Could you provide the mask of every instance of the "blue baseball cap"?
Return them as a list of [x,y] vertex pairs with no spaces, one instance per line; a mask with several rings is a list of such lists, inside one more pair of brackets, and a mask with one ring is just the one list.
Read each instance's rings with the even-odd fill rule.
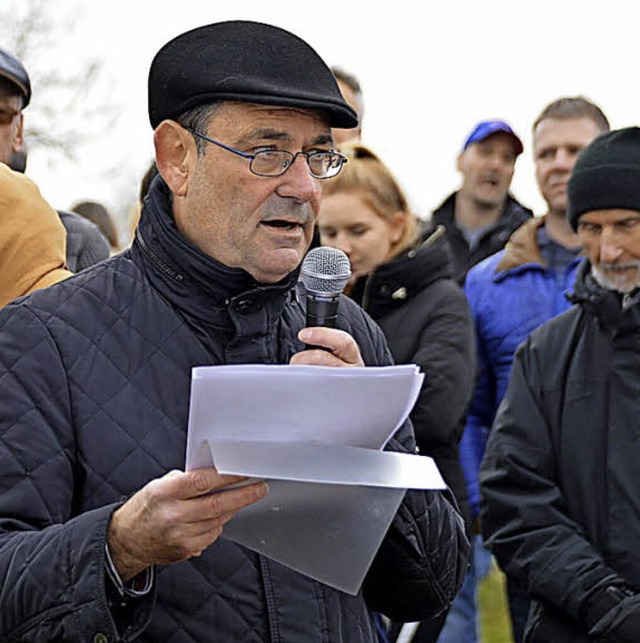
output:
[[463,150],[466,150],[470,145],[484,140],[495,133],[504,132],[510,136],[514,144],[516,155],[522,154],[523,149],[523,145],[520,139],[506,122],[501,120],[488,120],[479,122],[469,135],[464,144]]
[[19,60],[5,50],[0,49],[0,77],[3,77],[15,85],[24,99],[23,108],[29,104],[31,96],[31,86],[29,77],[27,71]]

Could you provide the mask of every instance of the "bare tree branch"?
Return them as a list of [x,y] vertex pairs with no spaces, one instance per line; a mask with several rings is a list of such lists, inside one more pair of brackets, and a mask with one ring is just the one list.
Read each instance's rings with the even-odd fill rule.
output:
[[24,64],[31,78],[33,98],[25,117],[25,134],[28,149],[44,148],[55,158],[61,155],[74,160],[77,146],[95,139],[108,128],[113,126],[117,118],[117,112],[114,105],[99,87],[104,75],[102,62],[83,53],[83,57],[77,61],[76,68],[60,64],[55,55],[55,51],[60,51],[60,43],[73,37],[81,14],[79,7],[62,12],[58,11],[55,4],[44,0],[2,0],[0,7],[0,41],[3,47],[12,51]]

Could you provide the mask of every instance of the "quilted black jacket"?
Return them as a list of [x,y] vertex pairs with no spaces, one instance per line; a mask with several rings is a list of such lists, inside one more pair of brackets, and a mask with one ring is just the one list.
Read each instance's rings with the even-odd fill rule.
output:
[[[62,283],[6,307],[0,315],[0,641],[51,641],[273,642],[370,642],[375,640],[369,609],[380,611],[398,620],[420,620],[444,609],[455,594],[465,569],[467,549],[462,522],[443,493],[408,491],[367,576],[361,593],[354,597],[327,587],[221,537],[198,558],[159,568],[153,591],[122,608],[109,607],[104,564],[105,533],[111,514],[127,496],[173,468],[183,468],[191,368],[196,365],[228,363],[286,363],[302,346],[295,337],[305,321],[296,297],[296,274],[273,286],[256,285],[247,273],[220,265],[191,245],[177,231],[169,214],[169,193],[161,179],[157,179],[145,204],[137,239],[132,249]],[[367,364],[387,364],[390,358],[380,331],[361,310],[344,298],[338,325],[355,336]],[[391,449],[411,449],[414,443],[409,423],[391,440]]]
[[395,362],[401,364],[416,363],[425,374],[425,382],[410,416],[413,424],[420,453],[433,457],[448,486],[454,493],[467,524],[471,523],[465,482],[458,455],[458,447],[462,434],[467,406],[472,395],[475,376],[475,349],[472,318],[464,293],[452,279],[453,272],[447,240],[434,234],[429,240],[399,257],[380,266],[372,273],[356,283],[352,297],[381,326]]

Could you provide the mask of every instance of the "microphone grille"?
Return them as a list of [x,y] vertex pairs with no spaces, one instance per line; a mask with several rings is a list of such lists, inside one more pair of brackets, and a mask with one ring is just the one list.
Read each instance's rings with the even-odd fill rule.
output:
[[346,254],[339,249],[325,246],[312,249],[306,256],[301,267],[301,279],[307,291],[319,294],[335,295],[341,293],[346,285],[351,275],[350,263]]

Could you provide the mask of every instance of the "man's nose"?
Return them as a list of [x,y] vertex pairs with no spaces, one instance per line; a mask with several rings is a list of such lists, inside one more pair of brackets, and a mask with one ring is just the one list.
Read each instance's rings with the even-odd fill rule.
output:
[[552,164],[553,168],[557,170],[565,170],[568,172],[570,172],[575,162],[575,156],[571,155],[567,151],[563,149],[559,149],[554,156]]
[[281,183],[277,190],[278,196],[293,198],[301,203],[305,203],[317,197],[321,194],[321,181],[313,177],[310,173],[306,157],[300,153],[281,178]]
[[502,155],[498,154],[492,154],[489,158],[489,166],[493,169],[498,170],[506,166],[506,162]]
[[601,233],[600,244],[600,263],[615,263],[623,252],[623,250],[619,243],[613,230],[605,227]]

